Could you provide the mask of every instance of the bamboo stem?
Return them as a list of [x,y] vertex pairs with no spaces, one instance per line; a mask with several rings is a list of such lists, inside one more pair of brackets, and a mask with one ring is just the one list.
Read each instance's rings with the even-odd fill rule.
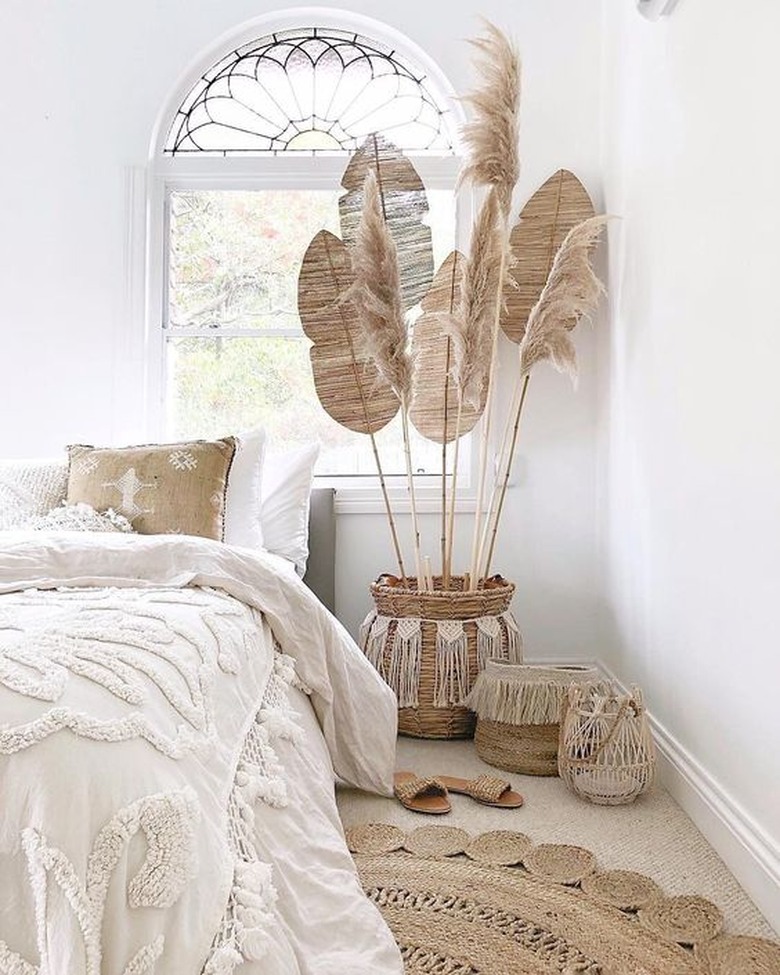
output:
[[406,397],[402,395],[401,402],[402,424],[404,446],[407,474],[407,483],[410,500],[414,545],[415,568],[417,577],[418,591],[424,591],[424,581],[422,575],[422,569],[420,545],[420,533],[417,512],[413,473],[411,459],[408,419]]
[[495,379],[498,339],[506,259],[505,248],[502,247],[501,259],[499,269],[491,361],[486,398],[486,406],[482,424],[482,433],[478,481],[477,502],[472,540],[472,546],[470,575],[471,579],[470,586],[471,591],[477,590],[479,582],[479,544],[482,521],[482,507],[484,498],[488,459],[488,449],[495,399]]
[[495,547],[498,527],[502,511],[509,480],[511,468],[516,448],[523,408],[527,393],[530,377],[530,373],[524,377],[519,401],[516,412],[511,441],[506,460],[505,470],[502,480],[501,489],[494,518],[490,544],[485,562],[484,572],[485,578],[488,575]]
[[381,491],[390,529],[392,542],[402,581],[404,587],[408,589],[408,583],[400,547],[395,520],[390,502],[384,474],[379,455],[375,434],[371,431],[370,439],[378,474]]
[[462,413],[462,395],[459,393],[455,430],[455,449],[453,461],[453,475],[447,535],[446,570],[448,579],[451,578],[452,564],[452,555],[454,536],[456,502],[457,498],[457,486],[459,459],[461,417]]
[[490,499],[487,505],[478,553],[478,566],[482,565],[484,554],[493,520],[494,512],[500,490],[501,478],[505,463],[505,454],[509,443],[514,415],[517,408],[517,404],[520,393],[520,385],[516,385],[513,392],[511,405],[507,413],[500,445],[496,467],[496,475],[493,482],[490,494]]
[[447,337],[445,372],[444,401],[444,420],[442,444],[441,504],[441,540],[442,588],[446,591],[449,587],[449,575],[447,563],[447,459],[448,425],[448,407],[450,374],[451,346],[451,338]]

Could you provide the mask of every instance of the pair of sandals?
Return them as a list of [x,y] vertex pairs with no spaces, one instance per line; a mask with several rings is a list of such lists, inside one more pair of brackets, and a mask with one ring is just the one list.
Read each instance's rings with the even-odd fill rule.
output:
[[411,772],[401,771],[395,773],[394,784],[394,794],[404,807],[415,812],[437,815],[449,813],[451,809],[449,798],[450,793],[466,795],[481,804],[498,808],[515,809],[523,805],[523,796],[512,790],[510,782],[488,775],[482,775],[472,780],[447,776],[422,778]]

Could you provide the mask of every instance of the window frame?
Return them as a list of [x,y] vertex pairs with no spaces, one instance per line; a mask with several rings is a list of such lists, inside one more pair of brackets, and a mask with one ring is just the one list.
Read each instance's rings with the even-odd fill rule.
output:
[[[439,67],[422,51],[396,31],[360,15],[350,15],[348,22],[328,11],[310,9],[265,16],[219,40],[180,80],[155,125],[146,174],[145,210],[146,242],[145,252],[144,409],[149,437],[160,439],[166,435],[166,351],[167,249],[169,240],[168,195],[175,190],[266,190],[295,188],[332,189],[340,185],[349,154],[342,152],[311,152],[295,150],[264,155],[228,155],[168,154],[164,152],[170,124],[195,78],[232,48],[236,48],[264,34],[309,22],[356,31],[381,42],[393,44],[423,67],[441,93],[452,100],[452,89]],[[371,485],[344,477],[317,476],[317,485],[335,487],[337,512],[372,513],[384,510],[378,479]],[[456,148],[455,154],[438,154],[428,151],[406,154],[429,189],[455,189],[460,160]],[[477,452],[462,440],[457,511],[475,511]],[[474,213],[474,201],[469,191],[456,194],[456,239],[452,244],[463,250]],[[417,486],[417,508],[422,512],[440,511],[441,491],[439,478],[436,485]],[[394,508],[401,512],[410,510],[406,484],[389,488]],[[457,122],[462,120],[462,107],[455,101],[452,108]]]

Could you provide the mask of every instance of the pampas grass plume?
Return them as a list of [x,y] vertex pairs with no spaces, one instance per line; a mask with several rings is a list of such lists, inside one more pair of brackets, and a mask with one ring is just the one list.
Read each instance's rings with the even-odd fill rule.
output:
[[480,409],[483,389],[487,381],[491,365],[493,336],[499,293],[500,268],[505,242],[499,218],[500,196],[492,190],[485,199],[473,229],[468,260],[463,280],[462,311],[446,326],[453,343],[453,377],[465,403],[475,409]]
[[470,42],[477,50],[476,66],[483,84],[463,99],[472,106],[474,118],[464,126],[462,135],[468,152],[468,159],[460,173],[460,181],[469,181],[478,186],[492,186],[497,190],[502,210],[506,218],[510,210],[513,190],[518,178],[520,168],[518,143],[519,133],[520,71],[519,55],[515,47],[503,33],[491,23],[486,22],[484,36]]
[[593,270],[590,259],[591,251],[597,241],[608,218],[603,214],[586,220],[572,228],[562,243],[556,255],[547,281],[537,303],[531,311],[523,340],[520,347],[520,372],[525,377],[539,361],[549,359],[557,370],[567,374],[576,382],[578,370],[575,348],[568,334],[582,317],[592,315],[605,288]]
[[363,206],[357,232],[353,260],[355,282],[350,292],[361,318],[365,350],[375,363],[380,373],[402,401],[409,402],[412,385],[412,363],[407,347],[408,332],[403,307],[396,245],[386,225],[378,181],[373,170],[369,170],[364,186]]

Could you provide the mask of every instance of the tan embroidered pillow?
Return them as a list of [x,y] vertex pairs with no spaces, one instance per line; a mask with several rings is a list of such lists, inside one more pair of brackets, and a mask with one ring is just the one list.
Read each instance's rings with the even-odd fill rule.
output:
[[111,507],[129,520],[135,531],[142,533],[180,533],[221,540],[223,536],[225,503],[228,476],[237,443],[230,437],[216,441],[198,441],[170,444],[113,448],[73,445],[69,447],[68,503],[85,502],[100,512]]

